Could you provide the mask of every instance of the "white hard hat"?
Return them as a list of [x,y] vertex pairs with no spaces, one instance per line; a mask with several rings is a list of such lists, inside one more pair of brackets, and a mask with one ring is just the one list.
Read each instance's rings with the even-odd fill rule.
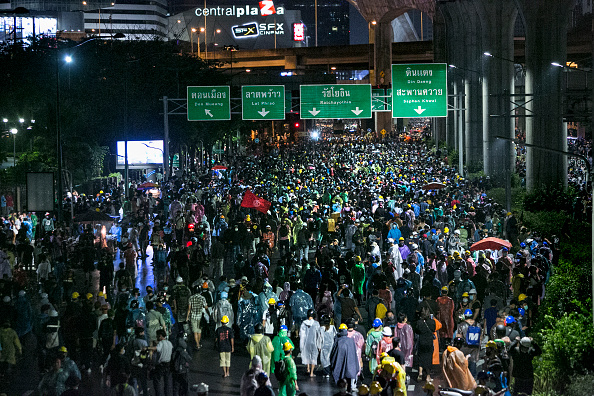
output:
[[176,283],[181,283],[183,282],[183,278],[180,276],[179,275],[176,279]]

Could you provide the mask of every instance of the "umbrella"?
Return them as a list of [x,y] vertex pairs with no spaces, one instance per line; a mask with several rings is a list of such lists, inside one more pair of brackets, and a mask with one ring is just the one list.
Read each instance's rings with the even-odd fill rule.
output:
[[138,190],[154,188],[158,188],[159,186],[158,184],[151,182],[147,182],[140,184],[137,188]]
[[498,250],[506,246],[509,250],[512,246],[512,244],[506,240],[501,239],[493,237],[488,237],[477,242],[472,245],[469,249],[470,251],[485,250],[489,249],[490,250]]
[[73,219],[74,222],[83,223],[90,223],[111,222],[115,220],[112,217],[104,213],[93,210],[90,210],[86,212],[78,215]]
[[422,187],[423,190],[437,190],[445,188],[446,186],[445,184],[436,182],[432,182],[424,185]]
[[214,170],[227,170],[227,167],[222,165],[216,165],[211,169]]

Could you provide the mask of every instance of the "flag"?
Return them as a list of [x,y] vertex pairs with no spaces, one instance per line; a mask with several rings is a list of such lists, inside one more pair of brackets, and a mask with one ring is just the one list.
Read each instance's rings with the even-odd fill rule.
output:
[[272,203],[264,199],[260,198],[254,194],[248,189],[245,193],[240,207],[252,208],[257,210],[265,214],[266,214],[269,209]]

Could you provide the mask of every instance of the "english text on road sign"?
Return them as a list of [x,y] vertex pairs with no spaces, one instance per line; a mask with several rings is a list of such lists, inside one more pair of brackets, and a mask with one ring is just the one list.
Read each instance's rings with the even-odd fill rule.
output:
[[436,117],[447,117],[447,64],[433,63],[431,64],[392,64],[392,117],[397,118]]
[[372,114],[371,97],[371,85],[365,84],[329,84],[325,85],[300,85],[300,117],[303,119],[340,119],[371,118]]
[[187,113],[188,121],[204,121],[227,120],[231,120],[230,103],[230,86],[187,86]]
[[268,85],[266,86],[242,86],[242,120],[285,120],[285,87],[281,85]]

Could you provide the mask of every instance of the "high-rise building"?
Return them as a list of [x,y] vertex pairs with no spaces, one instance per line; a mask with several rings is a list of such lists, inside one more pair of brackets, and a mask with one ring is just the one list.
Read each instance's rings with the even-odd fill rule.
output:
[[346,45],[350,44],[349,19],[349,3],[345,0],[295,0],[290,2],[290,9],[301,11],[301,17],[306,26],[307,46],[316,46],[316,28],[315,6],[317,2],[317,46]]

